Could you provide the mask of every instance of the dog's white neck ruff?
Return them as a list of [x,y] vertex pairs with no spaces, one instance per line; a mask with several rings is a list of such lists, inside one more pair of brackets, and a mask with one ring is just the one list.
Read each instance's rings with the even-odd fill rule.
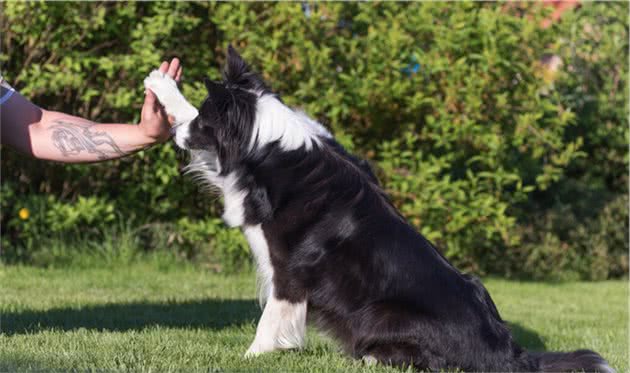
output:
[[328,130],[316,121],[310,118],[303,112],[293,110],[285,105],[273,95],[263,95],[258,96],[257,104],[256,115],[249,146],[251,151],[256,147],[262,147],[274,141],[279,141],[280,148],[286,151],[295,150],[303,146],[306,150],[310,150],[314,144],[320,144],[322,138],[331,138],[332,136]]

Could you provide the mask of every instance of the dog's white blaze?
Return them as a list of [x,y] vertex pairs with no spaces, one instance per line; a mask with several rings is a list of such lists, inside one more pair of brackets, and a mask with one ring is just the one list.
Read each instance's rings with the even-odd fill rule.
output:
[[291,303],[287,301],[278,299],[272,295],[269,299],[266,305],[258,325],[255,338],[245,355],[249,357],[279,349],[301,348],[305,345],[306,335],[306,323],[307,305],[306,301],[298,303]]
[[251,150],[256,146],[261,147],[267,144],[275,141],[279,141],[280,147],[285,151],[297,149],[304,146],[306,150],[310,150],[314,144],[320,144],[320,137],[328,138],[333,137],[321,124],[313,120],[302,112],[293,110],[285,105],[272,95],[263,95],[258,97],[257,104],[256,116],[249,146]]
[[267,300],[271,295],[273,290],[272,284],[273,272],[273,268],[270,257],[268,244],[261,226],[260,224],[256,225],[243,227],[243,231],[253,253],[257,268],[258,297],[261,307],[264,307]]
[[178,89],[177,84],[170,76],[157,70],[153,70],[150,74],[144,81],[145,88],[150,89],[157,97],[160,102],[164,107],[167,114],[173,117],[174,121],[175,135],[175,141],[180,148],[185,148],[185,142],[189,135],[189,123],[198,116],[198,110],[188,102]]

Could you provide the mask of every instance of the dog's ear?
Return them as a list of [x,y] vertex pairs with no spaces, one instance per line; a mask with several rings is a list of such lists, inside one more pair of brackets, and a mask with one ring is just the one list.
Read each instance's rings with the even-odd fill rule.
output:
[[231,45],[228,45],[226,66],[225,67],[223,75],[224,79],[228,84],[235,85],[241,88],[252,90],[267,90],[266,85],[259,75],[252,71],[250,67],[239,54]]
[[233,45],[228,45],[227,57],[225,71],[225,75],[226,81],[234,84],[238,84],[239,80],[241,80],[249,73],[251,73],[251,70],[249,66],[242,58],[239,54],[232,46]]
[[230,96],[230,94],[227,88],[223,84],[215,82],[206,77],[204,80],[204,83],[208,92],[208,96],[213,99]]
[[215,82],[205,77],[204,83],[207,89],[208,93],[209,102],[202,106],[202,115],[209,119],[216,119],[226,108],[232,96],[228,89],[223,84]]

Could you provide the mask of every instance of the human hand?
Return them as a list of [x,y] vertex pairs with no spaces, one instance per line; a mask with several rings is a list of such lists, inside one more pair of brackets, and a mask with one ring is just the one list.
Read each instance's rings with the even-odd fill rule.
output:
[[[145,90],[145,100],[142,108],[141,119],[139,126],[141,131],[153,142],[163,142],[169,139],[171,135],[170,130],[171,128],[172,118],[168,117],[154,93],[149,90]],[[159,68],[160,72],[168,74],[172,78],[179,83],[182,73],[182,67],[178,58],[173,58],[170,64],[164,60]]]

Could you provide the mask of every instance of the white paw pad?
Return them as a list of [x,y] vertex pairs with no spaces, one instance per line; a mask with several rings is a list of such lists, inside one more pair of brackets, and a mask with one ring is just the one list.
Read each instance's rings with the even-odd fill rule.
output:
[[168,110],[168,106],[178,104],[176,102],[179,92],[176,82],[168,75],[157,70],[153,70],[144,81],[145,88],[149,89],[156,95],[158,99]]

